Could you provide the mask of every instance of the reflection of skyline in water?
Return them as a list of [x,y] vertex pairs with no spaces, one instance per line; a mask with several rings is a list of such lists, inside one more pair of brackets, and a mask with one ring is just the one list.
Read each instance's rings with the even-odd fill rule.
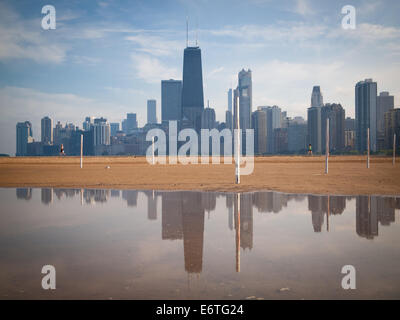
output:
[[[373,239],[379,235],[379,225],[388,226],[395,221],[395,209],[400,209],[400,197],[358,196],[297,195],[274,192],[258,192],[237,194],[233,193],[200,192],[190,191],[172,191],[164,192],[152,190],[141,191],[137,190],[76,189],[64,189],[42,188],[41,193],[41,202],[45,205],[51,205],[54,201],[77,197],[80,198],[81,205],[104,204],[112,198],[117,199],[122,198],[128,207],[137,207],[139,193],[143,193],[147,200],[147,219],[151,221],[161,220],[161,240],[183,241],[184,261],[185,271],[189,273],[201,273],[203,268],[204,231],[206,214],[216,209],[217,198],[222,197],[227,212],[227,226],[235,235],[236,257],[236,271],[240,270],[240,248],[245,252],[253,249],[254,228],[253,223],[254,208],[261,214],[277,214],[287,207],[289,202],[299,202],[308,201],[308,210],[311,215],[312,230],[316,233],[328,231],[334,220],[334,215],[340,215],[345,211],[347,202],[355,200],[356,233],[360,238]],[[32,188],[16,188],[16,199],[32,200]],[[161,201],[161,211],[159,216],[157,203]]]

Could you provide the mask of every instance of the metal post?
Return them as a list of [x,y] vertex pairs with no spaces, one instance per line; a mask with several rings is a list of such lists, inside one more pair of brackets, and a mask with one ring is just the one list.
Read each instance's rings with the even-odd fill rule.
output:
[[240,272],[240,193],[239,193],[237,194],[236,195],[236,199],[235,204],[236,202],[235,223],[235,234],[236,254],[236,272]]
[[394,134],[393,143],[393,166],[395,165],[396,151],[396,134]]
[[328,174],[328,170],[329,154],[329,144],[330,146],[329,139],[329,119],[328,117],[326,124],[326,157],[325,174]]
[[81,138],[80,153],[80,167],[82,170],[83,166],[83,134],[81,134]]
[[241,152],[240,147],[241,149],[240,142],[240,126],[238,101],[238,97],[236,97],[235,106],[236,120],[235,118],[236,124],[236,150],[236,184],[240,184],[240,156]]
[[371,129],[367,128],[367,168],[371,167],[370,166],[370,130]]
[[152,138],[152,164],[154,165],[155,164],[154,149],[154,135]]

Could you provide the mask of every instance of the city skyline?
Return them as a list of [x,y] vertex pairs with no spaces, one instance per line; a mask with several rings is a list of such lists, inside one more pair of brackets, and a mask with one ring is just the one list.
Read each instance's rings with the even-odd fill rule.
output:
[[[305,118],[309,104],[309,87],[321,85],[325,101],[340,103],[346,111],[346,116],[354,117],[354,84],[362,79],[373,78],[378,84],[378,92],[389,91],[395,98],[394,105],[398,106],[399,89],[395,82],[398,50],[393,41],[400,37],[399,26],[394,13],[399,4],[393,1],[356,2],[357,16],[357,30],[341,30],[341,4],[319,4],[314,1],[285,1],[281,4],[272,4],[265,1],[253,1],[244,12],[243,5],[234,1],[230,6],[215,4],[215,11],[210,19],[204,20],[205,14],[209,13],[211,4],[205,0],[203,9],[191,1],[175,3],[171,1],[163,18],[153,25],[144,18],[161,12],[150,12],[144,4],[139,11],[143,16],[139,19],[127,19],[127,15],[139,16],[127,3],[122,12],[110,3],[97,2],[83,7],[61,2],[56,5],[58,23],[56,30],[46,32],[40,29],[40,8],[33,11],[35,4],[26,3],[17,6],[7,1],[1,4],[2,30],[11,19],[20,26],[14,32],[20,34],[30,45],[14,43],[14,39],[2,38],[5,45],[0,54],[0,98],[2,114],[0,126],[0,153],[14,154],[15,123],[31,119],[35,141],[40,141],[39,120],[46,114],[55,121],[78,123],[87,115],[103,116],[111,122],[119,122],[124,113],[137,113],[140,127],[145,124],[147,99],[155,98],[161,106],[160,80],[182,79],[181,68],[185,43],[185,16],[189,16],[189,46],[194,44],[195,21],[199,17],[198,38],[202,51],[204,99],[209,100],[216,112],[217,120],[224,121],[227,107],[226,93],[242,68],[253,70],[253,112],[258,106],[277,105],[292,117],[299,115]],[[244,20],[235,24],[221,13],[223,8],[237,16],[241,12]],[[121,52],[101,50],[102,43],[113,44]],[[275,17],[266,25],[260,12]],[[230,49],[229,59],[223,59],[221,53]],[[123,17],[118,24],[113,21],[116,15]],[[376,60],[377,53],[386,59]],[[109,81],[109,74],[117,81]],[[150,8],[155,9],[154,3],[149,3]],[[214,17],[218,14],[222,15],[221,20]],[[101,24],[99,17],[106,17]],[[394,10],[384,10],[388,6]],[[156,112],[160,116],[160,106]],[[291,95],[286,94],[289,87]]]

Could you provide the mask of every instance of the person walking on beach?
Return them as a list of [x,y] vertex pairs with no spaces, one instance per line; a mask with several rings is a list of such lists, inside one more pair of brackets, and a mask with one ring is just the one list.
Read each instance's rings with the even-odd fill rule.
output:
[[309,144],[308,149],[308,155],[312,155],[312,146],[313,145]]
[[61,144],[60,151],[60,155],[63,156],[65,155],[64,150],[63,144]]

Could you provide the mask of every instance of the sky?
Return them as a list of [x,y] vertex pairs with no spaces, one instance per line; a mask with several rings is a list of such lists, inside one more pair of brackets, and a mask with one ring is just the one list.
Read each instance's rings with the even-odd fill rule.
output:
[[[228,88],[237,86],[237,74],[243,68],[252,70],[253,92],[253,111],[259,106],[277,105],[291,117],[305,116],[310,103],[312,87],[320,84],[325,103],[341,103],[348,116],[354,117],[354,86],[358,81],[371,78],[378,82],[378,92],[388,91],[395,96],[395,107],[400,106],[400,1],[394,0],[329,1],[309,0],[136,0],[127,1],[24,0],[14,1],[0,0],[0,153],[15,154],[16,122],[31,120],[35,140],[40,141],[40,118],[50,116],[54,122],[71,122],[80,127],[86,116],[105,117],[111,122],[121,122],[128,112],[137,112],[139,126],[146,124],[146,100],[156,98],[159,121],[161,117],[161,79],[182,79],[183,51],[186,45],[186,16],[189,22],[189,45],[195,45],[196,37],[202,52],[204,99],[216,112],[217,120],[224,122]],[[42,7],[49,4],[56,8],[56,30],[42,30]],[[354,30],[342,28],[342,8],[347,4],[356,8],[356,26]]]

